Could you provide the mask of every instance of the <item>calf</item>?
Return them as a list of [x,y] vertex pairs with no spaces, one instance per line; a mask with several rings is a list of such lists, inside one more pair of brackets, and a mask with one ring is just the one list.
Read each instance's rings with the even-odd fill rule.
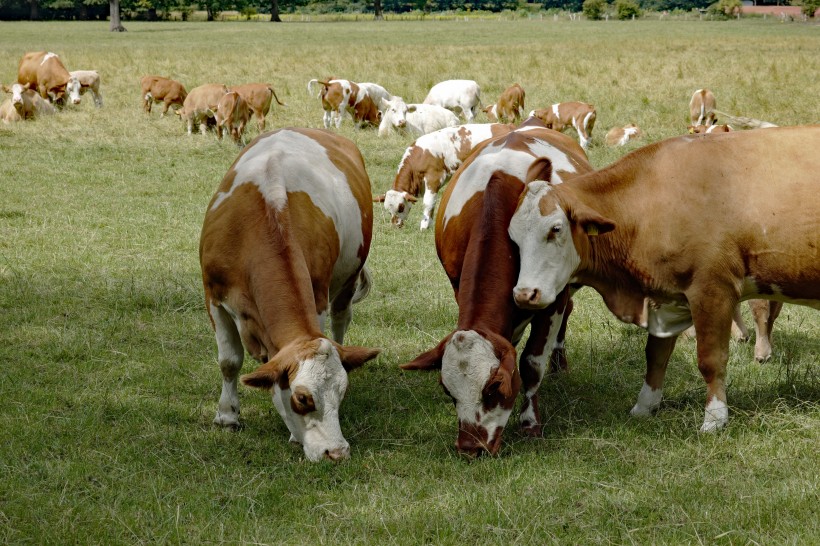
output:
[[229,132],[235,143],[240,144],[247,123],[248,123],[250,112],[247,104],[238,92],[234,91],[229,91],[219,99],[215,113],[216,129],[218,137],[221,141],[224,128]]
[[[607,168],[575,179],[572,184],[554,186],[542,181],[531,183],[510,223],[510,234],[522,255],[520,276],[513,293],[517,305],[533,310],[552,304],[569,282],[592,286],[619,320],[648,328],[646,380],[632,411],[633,415],[648,415],[660,406],[665,370],[679,334],[694,323],[697,334],[697,362],[708,389],[702,432],[719,429],[729,421],[725,384],[732,316],[739,301],[757,298],[804,304],[820,310],[820,229],[819,154],[805,154],[806,150],[820,149],[820,125],[701,136],[677,137],[636,150]],[[644,298],[652,300],[644,312]]]
[[[379,350],[341,345],[351,319],[351,305],[366,294],[369,277],[364,265],[370,248],[372,229],[372,209],[370,184],[360,152],[350,140],[318,129],[284,129],[262,135],[244,149],[226,174],[208,207],[199,244],[206,307],[216,334],[219,365],[223,375],[222,390],[214,423],[224,427],[238,427],[240,410],[236,383],[246,351],[263,365],[239,379],[247,386],[269,390],[276,408],[291,433],[291,441],[300,443],[308,460],[348,458],[350,448],[339,427],[339,409],[348,385],[347,373],[375,357]],[[322,334],[329,311],[333,341]]]
[[709,126],[716,124],[716,115],[714,111],[716,107],[716,101],[713,93],[707,89],[700,89],[695,91],[690,100],[689,106],[690,124],[694,126],[703,125]]
[[150,115],[153,103],[158,102],[163,102],[163,108],[160,117],[164,117],[170,107],[174,106],[178,109],[183,107],[184,102],[187,97],[187,92],[184,86],[178,81],[163,77],[147,75],[142,77],[140,81],[143,105],[143,109]]
[[606,134],[605,141],[608,146],[624,146],[628,141],[639,138],[643,135],[640,130],[633,122],[623,127],[614,127]]
[[34,91],[25,87],[19,83],[15,83],[10,87],[6,85],[1,86],[4,91],[12,95],[11,98],[5,100],[0,107],[0,120],[7,124],[14,122],[33,119],[41,115],[48,115],[55,112],[54,106],[44,99]]
[[[49,100],[56,105],[61,106],[65,103],[66,88],[70,79],[70,75],[57,54],[45,51],[25,53],[18,64],[18,83],[36,89],[42,98]],[[79,104],[81,98],[77,95],[71,99],[75,104]]]
[[537,117],[549,128],[558,131],[563,131],[572,126],[578,134],[581,147],[586,150],[589,144],[596,119],[596,111],[593,105],[581,102],[565,102],[553,104],[550,108],[539,109],[531,111],[528,115]]
[[379,136],[387,136],[394,130],[404,131],[417,136],[421,136],[446,127],[455,127],[459,125],[459,119],[453,112],[440,106],[420,104],[406,104],[401,97],[394,97],[389,100],[382,100],[382,115],[379,127]]
[[95,106],[100,109],[103,105],[103,101],[100,89],[100,76],[96,70],[80,70],[69,72],[70,78],[67,87],[70,97],[79,97],[83,95],[88,91],[92,93],[94,100]]
[[413,204],[424,187],[424,212],[420,227],[423,230],[428,228],[435,204],[436,195],[449,177],[462,163],[479,143],[491,138],[503,135],[514,129],[515,125],[493,124],[469,124],[456,127],[441,129],[418,138],[404,153],[391,189],[384,194],[374,198],[375,202],[383,202],[385,208],[391,215],[391,223],[399,227],[403,226]]
[[[441,369],[441,385],[455,403],[458,420],[457,450],[465,454],[498,453],[502,433],[523,383],[523,399],[519,423],[525,433],[540,436],[542,432],[538,400],[538,389],[555,346],[555,366],[566,366],[560,342],[564,330],[561,326],[569,312],[569,290],[548,309],[533,312],[517,309],[510,296],[518,272],[519,256],[506,231],[525,182],[542,178],[559,183],[591,170],[583,151],[570,137],[542,128],[526,127],[482,143],[457,171],[445,192],[436,219],[436,246],[439,258],[453,287],[459,308],[457,328],[435,347],[401,367],[405,369]],[[519,361],[520,373],[516,366],[516,346],[529,322],[532,326],[530,336]]]
[[357,84],[349,80],[329,78],[324,81],[313,79],[308,82],[308,92],[312,94],[313,85],[317,83],[321,84],[319,94],[324,112],[323,119],[324,128],[330,128],[332,124],[339,128],[344,117],[348,112],[353,110],[359,95],[359,88]]
[[184,100],[182,108],[175,111],[187,124],[187,131],[188,135],[192,134],[193,126],[198,123],[201,134],[205,134],[209,119],[214,117],[220,99],[228,92],[227,87],[223,84],[205,84],[192,89]]
[[506,122],[508,121],[519,122],[523,114],[525,98],[525,92],[517,82],[504,91],[499,98],[497,103],[487,106],[484,110],[490,120]]
[[476,82],[472,80],[448,80],[436,84],[431,88],[423,103],[429,105],[437,105],[462,114],[468,123],[472,121],[481,108],[480,93],[480,88]]
[[264,83],[251,83],[228,87],[229,91],[234,91],[238,93],[247,104],[248,108],[252,111],[257,121],[258,129],[260,133],[265,131],[266,123],[265,119],[270,109],[270,107],[273,99],[281,106],[286,106],[278,98],[275,92],[272,84]]

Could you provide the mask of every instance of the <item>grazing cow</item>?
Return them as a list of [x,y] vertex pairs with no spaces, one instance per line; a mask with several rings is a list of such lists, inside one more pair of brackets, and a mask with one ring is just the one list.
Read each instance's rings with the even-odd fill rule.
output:
[[628,141],[639,138],[643,135],[636,124],[632,123],[622,127],[614,127],[606,133],[605,141],[608,146],[624,146]]
[[272,99],[281,106],[286,106],[278,98],[275,92],[272,84],[264,83],[251,83],[240,85],[230,86],[228,91],[234,91],[238,93],[247,104],[248,107],[253,113],[256,118],[259,132],[264,132],[266,125],[266,116],[270,110]]
[[553,104],[550,108],[539,109],[531,111],[528,115],[537,117],[549,128],[558,131],[563,131],[572,126],[578,134],[581,147],[586,150],[589,144],[596,119],[596,111],[593,105],[581,102],[565,102]]
[[164,77],[147,75],[142,77],[140,81],[141,87],[143,106],[144,110],[150,115],[153,103],[158,102],[163,102],[163,108],[160,117],[164,117],[170,107],[175,105],[177,109],[182,108],[187,95],[185,87],[178,81]]
[[[575,179],[571,185],[552,186],[544,182],[531,182],[510,224],[510,235],[520,248],[522,263],[514,298],[519,306],[538,309],[551,304],[569,282],[592,286],[619,320],[648,328],[646,380],[631,414],[648,415],[660,405],[665,371],[678,335],[693,323],[697,332],[697,362],[707,386],[706,411],[701,431],[714,431],[729,422],[725,386],[732,315],[740,300],[758,298],[797,303],[820,309],[820,216],[819,154],[806,154],[806,150],[820,149],[820,125],[701,136],[685,135],[638,149],[605,169]],[[652,301],[645,313],[643,304],[646,297]]]
[[[501,444],[501,436],[519,391],[523,394],[519,425],[525,433],[539,437],[542,431],[538,401],[538,388],[552,354],[554,369],[567,367],[561,343],[566,317],[570,310],[569,289],[548,309],[533,312],[517,309],[510,296],[519,268],[519,253],[507,234],[510,219],[527,181],[544,178],[559,183],[591,170],[583,150],[569,137],[544,128],[526,127],[482,143],[457,171],[445,192],[436,219],[436,244],[438,255],[454,289],[459,308],[458,326],[434,348],[403,365],[403,369],[441,369],[441,385],[455,403],[459,426],[456,448],[467,455],[497,454]],[[516,366],[516,346],[528,322],[532,324],[529,340],[519,360],[520,374]]]
[[512,121],[519,122],[523,114],[525,99],[525,92],[517,82],[504,91],[499,98],[497,103],[487,106],[484,110],[490,120],[505,122]]
[[2,90],[12,95],[11,98],[5,100],[0,107],[0,120],[7,124],[14,122],[37,118],[37,116],[53,114],[55,110],[54,106],[44,99],[33,90],[29,89],[18,83],[14,83],[11,87],[3,85]]
[[[50,101],[56,105],[63,105],[65,101],[66,88],[70,79],[70,75],[57,54],[45,51],[25,53],[19,62],[18,71],[18,83],[37,90],[41,97]],[[77,95],[71,98],[75,104],[79,104],[81,98]]]
[[724,124],[720,125],[714,124],[712,125],[689,125],[688,130],[689,134],[700,134],[723,133],[727,133],[733,131],[732,126]]
[[421,136],[446,127],[456,127],[460,124],[458,117],[451,111],[440,106],[421,104],[406,104],[401,97],[394,97],[389,100],[382,100],[382,115],[379,127],[379,136],[387,136],[394,130],[405,131],[417,136]]
[[436,84],[431,88],[423,103],[429,105],[437,105],[462,114],[470,124],[481,108],[480,92],[480,88],[476,82],[472,80],[447,80]]
[[68,92],[73,101],[73,97],[79,97],[89,91],[92,93],[95,105],[98,108],[102,107],[103,101],[100,89],[100,76],[96,70],[79,70],[69,72],[70,76],[69,82],[67,85]]
[[[222,390],[214,423],[224,427],[238,427],[240,410],[236,383],[246,351],[263,365],[239,379],[247,386],[270,390],[274,405],[291,433],[291,441],[301,443],[308,460],[348,458],[350,448],[339,427],[339,409],[348,385],[347,373],[375,357],[379,350],[341,345],[351,319],[351,304],[365,296],[370,282],[365,264],[372,236],[372,208],[370,183],[361,154],[351,141],[323,130],[296,128],[264,133],[245,148],[227,172],[208,207],[201,234],[200,255],[206,305],[216,336],[219,364],[223,377]],[[328,311],[334,340],[322,334]]]
[[339,128],[346,113],[352,110],[358,98],[359,92],[359,88],[356,83],[345,79],[339,79],[329,78],[324,81],[313,79],[308,82],[308,93],[313,94],[313,85],[317,83],[321,84],[319,94],[324,112],[323,119],[324,128],[330,128],[332,124]]
[[248,105],[238,92],[234,91],[229,91],[219,99],[215,113],[215,117],[217,136],[221,141],[224,128],[229,132],[235,143],[240,144],[245,127],[249,120],[250,112]]
[[467,124],[456,127],[441,129],[418,138],[404,153],[391,189],[384,194],[374,198],[375,202],[383,202],[385,208],[391,215],[391,224],[402,227],[412,205],[424,188],[424,214],[419,229],[427,229],[435,204],[436,195],[449,177],[481,142],[507,133],[514,129],[515,125],[495,124]]
[[703,125],[709,126],[716,124],[716,115],[714,111],[716,107],[716,101],[713,93],[707,89],[699,89],[694,92],[689,104],[690,124],[694,126]]
[[214,118],[220,99],[228,92],[227,87],[223,84],[205,84],[192,89],[183,102],[183,107],[175,111],[187,124],[187,130],[188,136],[192,134],[193,125],[198,124],[202,135],[206,133],[209,118]]

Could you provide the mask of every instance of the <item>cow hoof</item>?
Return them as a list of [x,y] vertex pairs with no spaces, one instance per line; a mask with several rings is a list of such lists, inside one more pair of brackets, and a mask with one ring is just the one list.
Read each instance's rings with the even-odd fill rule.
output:
[[704,422],[700,430],[701,433],[715,433],[725,427],[726,422],[722,422],[718,421],[709,420]]
[[771,352],[770,352],[766,354],[755,354],[755,360],[759,363],[763,363],[767,361],[772,357]]
[[653,416],[657,407],[653,408],[636,404],[630,411],[630,415],[634,417],[645,418]]
[[525,435],[534,438],[539,438],[543,437],[543,427],[539,424],[521,424],[521,432]]
[[420,226],[420,230],[423,230],[421,231],[428,229],[429,225],[429,220],[427,219],[425,219],[421,221]]
[[225,429],[238,430],[241,428],[241,424],[239,420],[238,415],[232,414],[223,414],[218,412],[213,422],[215,424]]

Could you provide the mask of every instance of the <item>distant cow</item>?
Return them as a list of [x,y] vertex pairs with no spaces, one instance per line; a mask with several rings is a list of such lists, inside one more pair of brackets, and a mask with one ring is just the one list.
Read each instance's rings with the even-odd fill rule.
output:
[[606,134],[605,141],[608,146],[624,146],[628,141],[639,138],[643,135],[636,124],[631,123],[622,127],[614,127]]
[[178,109],[182,107],[187,96],[187,92],[184,86],[179,82],[175,80],[158,76],[147,75],[142,77],[140,81],[142,94],[143,108],[147,113],[151,113],[153,103],[158,102],[163,102],[163,108],[160,117],[164,117],[169,108],[174,106]]
[[436,84],[431,88],[423,103],[429,105],[435,105],[443,107],[463,115],[469,124],[481,109],[480,88],[476,82],[472,80],[448,80]]
[[201,135],[206,133],[209,118],[214,118],[219,101],[228,91],[224,84],[204,84],[191,90],[184,101],[183,107],[175,112],[178,115],[186,122],[188,135],[192,135],[193,125],[199,125]]
[[313,79],[309,81],[307,86],[308,92],[312,94],[314,84],[320,84],[319,97],[324,111],[323,118],[323,123],[325,128],[330,128],[333,124],[337,128],[339,128],[343,119],[348,112],[352,114],[352,110],[356,103],[359,93],[359,88],[357,84],[349,80],[342,79],[329,78],[325,80]]
[[215,113],[215,118],[217,135],[220,140],[222,139],[223,129],[229,132],[235,143],[240,144],[245,127],[249,120],[250,112],[248,105],[239,93],[235,91],[229,91],[219,99]]
[[32,119],[42,115],[46,115],[54,113],[56,109],[52,105],[33,90],[29,89],[18,83],[14,83],[10,87],[6,85],[1,86],[4,91],[12,95],[10,98],[5,100],[0,107],[0,120],[7,124],[14,122]]
[[[49,100],[54,104],[61,106],[65,103],[66,88],[71,76],[56,53],[44,51],[26,53],[20,60],[18,68],[18,83],[36,89],[42,98]],[[77,95],[75,104],[81,101]]]
[[[200,257],[206,305],[216,336],[219,365],[223,376],[222,389],[214,422],[223,427],[239,427],[240,411],[237,382],[246,351],[263,365],[238,379],[248,386],[269,390],[274,405],[291,434],[291,441],[300,443],[308,460],[337,460],[349,457],[349,445],[342,433],[339,421],[340,406],[348,385],[347,373],[375,357],[379,350],[342,345],[352,314],[351,305],[367,294],[370,278],[365,265],[372,237],[371,186],[360,151],[349,139],[319,129],[283,129],[259,136],[235,159],[208,206],[200,239]],[[325,320],[329,313],[333,341],[324,336]]]
[[379,136],[387,136],[394,130],[400,130],[416,136],[421,136],[446,127],[455,127],[459,125],[459,119],[453,112],[440,106],[421,104],[406,104],[401,97],[394,97],[389,100],[382,100],[382,117],[379,126]]
[[497,103],[487,106],[484,110],[490,120],[493,121],[510,122],[508,121],[518,122],[522,118],[525,105],[525,92],[517,82],[504,91],[499,98]]
[[723,133],[727,133],[733,130],[731,126],[724,124],[721,125],[715,124],[711,125],[690,125],[688,128],[688,132],[691,134],[702,134]]
[[554,104],[550,107],[531,111],[528,115],[537,117],[549,128],[561,132],[572,126],[578,134],[580,145],[585,151],[588,147],[596,119],[596,111],[593,105],[582,102],[565,102]]
[[505,134],[514,129],[515,125],[495,124],[467,124],[456,127],[441,129],[420,137],[406,150],[401,160],[392,188],[384,194],[374,198],[375,202],[383,202],[385,208],[391,215],[391,222],[398,227],[402,226],[418,196],[424,190],[424,213],[420,226],[422,230],[427,229],[434,209],[436,196],[449,177],[481,142]]
[[68,86],[68,90],[70,97],[79,97],[89,91],[91,92],[94,99],[95,106],[99,108],[103,106],[103,101],[100,89],[100,76],[96,70],[80,70],[76,71],[71,71]]
[[714,111],[716,107],[716,102],[714,94],[709,89],[699,89],[695,91],[690,100],[689,106],[690,124],[694,126],[703,125],[709,126],[716,124],[716,115]]
[[237,85],[228,87],[229,91],[236,91],[247,104],[248,108],[252,111],[257,121],[259,133],[264,132],[266,125],[266,118],[273,100],[281,106],[286,106],[278,98],[275,92],[272,84],[264,83],[251,83],[249,84]]
[[[649,329],[646,348],[647,372],[632,415],[649,415],[659,407],[667,365],[679,334],[694,324],[697,334],[697,364],[708,389],[702,432],[717,430],[727,424],[729,415],[725,388],[732,316],[739,301],[762,298],[820,308],[820,215],[820,154],[805,152],[820,149],[820,125],[705,135],[684,135],[638,149],[603,170],[575,178],[572,184],[554,185],[544,182],[531,182],[510,224],[510,235],[521,251],[521,271],[513,295],[518,306],[533,310],[552,304],[569,282],[594,287],[616,318]],[[653,303],[644,311],[646,297]]]

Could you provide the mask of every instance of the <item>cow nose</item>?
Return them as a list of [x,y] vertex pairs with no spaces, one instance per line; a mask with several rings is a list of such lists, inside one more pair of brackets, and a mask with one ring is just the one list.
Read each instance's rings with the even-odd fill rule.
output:
[[479,443],[472,440],[459,438],[455,443],[455,447],[458,453],[463,456],[472,459],[478,458],[479,457],[486,452],[485,448]]
[[349,446],[343,446],[345,447],[330,449],[325,451],[324,456],[325,458],[335,462],[345,459],[349,457]]
[[514,298],[515,302],[519,307],[526,308],[533,308],[539,306],[541,295],[540,289],[535,288],[514,288]]
[[406,121],[404,120],[402,120],[398,122],[398,126],[401,127],[405,127],[406,125]]
[[73,105],[74,103],[75,105],[80,104],[81,100],[79,99],[74,99],[73,101]]

